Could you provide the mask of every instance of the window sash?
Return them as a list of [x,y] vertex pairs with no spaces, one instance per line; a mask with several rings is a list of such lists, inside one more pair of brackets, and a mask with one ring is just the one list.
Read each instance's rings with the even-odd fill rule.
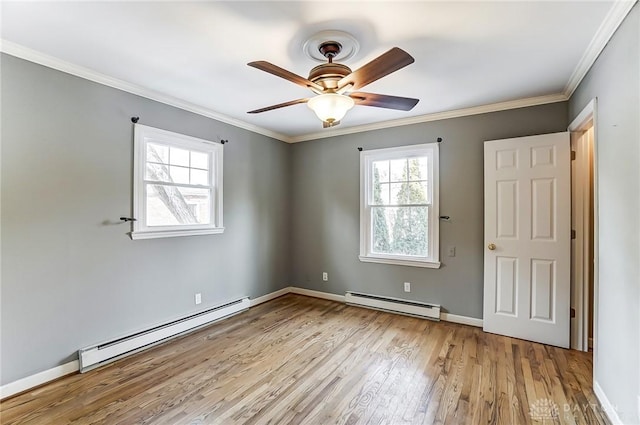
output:
[[432,203],[428,203],[414,204],[407,203],[405,204],[370,204],[367,206],[371,208],[380,207],[415,207],[432,206]]
[[178,187],[190,188],[199,189],[211,189],[211,190],[215,189],[215,185],[196,185],[181,183],[167,182],[159,180],[146,180],[146,179],[142,181],[146,185],[150,184],[167,186]]
[[213,188],[203,187],[193,187],[197,189],[209,191],[209,222],[205,223],[196,223],[174,224],[150,225],[147,223],[148,215],[148,211],[147,207],[149,200],[149,186],[158,186],[181,187],[192,188],[182,185],[172,185],[155,182],[148,182],[150,183],[145,183],[144,192],[143,217],[145,221],[145,229],[152,229],[156,231],[160,230],[195,229],[199,229],[212,227],[215,222],[214,212],[215,212],[214,192]]
[[[169,179],[172,178],[171,174],[173,168],[187,170],[189,181],[191,181],[191,170],[206,172],[208,177],[208,184],[204,186],[213,186],[216,171],[215,166],[216,162],[215,158],[216,152],[211,149],[211,142],[206,142],[190,143],[187,145],[183,142],[177,142],[173,140],[168,140],[160,141],[154,138],[145,138],[143,151],[144,153],[144,172],[142,176],[145,182],[152,181],[167,183],[177,183],[166,179],[161,179],[155,180],[147,178],[148,165],[160,167],[165,169]],[[168,148],[168,153],[167,162],[160,162],[149,159],[149,155],[148,144],[156,145]],[[171,163],[171,148],[176,148],[189,151],[189,165],[180,165]],[[207,168],[198,167],[192,166],[192,161],[191,154],[193,153],[203,154],[207,156]],[[194,184],[192,183],[179,183],[182,184]]]

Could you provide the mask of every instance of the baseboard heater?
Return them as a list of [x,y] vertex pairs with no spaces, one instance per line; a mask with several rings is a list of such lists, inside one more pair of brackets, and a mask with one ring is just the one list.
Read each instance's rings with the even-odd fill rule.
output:
[[402,299],[354,292],[346,292],[345,298],[345,302],[350,305],[359,306],[417,317],[440,321],[440,305],[438,305]]
[[156,345],[169,339],[186,333],[248,309],[251,305],[247,297],[209,309],[205,311],[126,336],[100,344],[80,349],[79,353],[80,372],[85,372],[100,366]]

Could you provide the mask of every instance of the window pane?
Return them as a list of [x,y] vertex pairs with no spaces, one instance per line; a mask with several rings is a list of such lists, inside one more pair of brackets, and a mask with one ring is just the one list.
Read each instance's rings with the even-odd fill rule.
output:
[[191,151],[191,162],[190,166],[193,168],[205,169],[205,170],[209,169],[209,155],[206,153]]
[[148,161],[160,163],[168,164],[169,152],[169,146],[160,145],[152,143],[147,143],[147,155],[146,160]]
[[203,170],[191,169],[191,179],[190,183],[194,185],[210,185],[208,178],[209,174],[208,171]]
[[389,161],[373,161],[373,174],[374,172],[373,179],[375,183],[377,181],[382,182],[389,182]]
[[429,203],[428,188],[428,182],[410,182],[409,185],[408,195],[409,197],[408,203],[413,204],[422,204]]
[[170,147],[170,165],[178,165],[188,167],[189,165],[189,152],[188,150],[172,147]]
[[390,160],[390,180],[396,182],[403,181],[408,179],[407,168],[407,159],[401,159],[397,160]]
[[429,175],[428,172],[428,157],[420,157],[416,158],[409,158],[409,180],[428,180]]
[[408,183],[391,183],[390,188],[390,204],[398,205],[402,205],[408,203],[408,196],[409,188]]
[[209,189],[193,188],[180,188],[171,186],[147,184],[146,203],[147,226],[162,226],[196,224],[210,224],[211,196]]
[[407,255],[428,257],[428,207],[372,207],[372,252],[380,254]]
[[146,166],[145,179],[148,180],[167,182],[172,182],[169,174],[169,167],[165,165],[158,164],[152,163],[147,163]]
[[189,168],[173,166],[170,166],[170,171],[171,181],[175,183],[189,184]]
[[396,213],[392,232],[393,252],[398,254],[420,256],[428,256],[428,207],[398,207]]
[[392,227],[392,222],[393,216],[389,213],[394,209],[389,207],[372,207],[372,252],[379,253],[391,253],[391,236],[390,231]]
[[370,202],[374,205],[385,205],[389,204],[389,183],[374,182],[373,188],[373,195]]

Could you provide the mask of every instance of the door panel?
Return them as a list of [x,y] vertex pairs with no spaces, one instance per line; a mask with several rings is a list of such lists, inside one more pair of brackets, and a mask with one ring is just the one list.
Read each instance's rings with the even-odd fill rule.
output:
[[545,146],[537,146],[531,148],[531,168],[534,168],[546,166],[555,166],[555,146],[551,145],[547,145]]
[[501,238],[517,238],[518,216],[518,181],[499,181],[497,184],[497,203],[496,212],[497,236]]
[[485,259],[484,330],[490,332],[565,347],[569,347],[570,243],[570,156],[568,132],[485,142]]
[[532,259],[531,287],[532,291],[531,300],[531,305],[532,319],[548,321],[553,322],[553,309],[555,296],[554,292],[555,286],[554,260],[550,260]]
[[555,206],[555,179],[548,179],[536,179],[532,180],[532,227],[531,238],[534,240],[555,240],[554,218],[558,215]]
[[517,258],[501,257],[497,257],[497,274],[498,276],[496,284],[497,299],[496,300],[496,313],[506,314],[513,316],[517,316],[516,306],[517,294],[517,288],[516,284],[517,280]]

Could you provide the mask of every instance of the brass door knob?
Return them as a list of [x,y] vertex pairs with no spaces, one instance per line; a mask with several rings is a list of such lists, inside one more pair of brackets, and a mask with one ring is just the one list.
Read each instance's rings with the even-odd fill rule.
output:
[[496,249],[496,245],[492,243],[488,244],[488,249],[490,250],[494,250]]

